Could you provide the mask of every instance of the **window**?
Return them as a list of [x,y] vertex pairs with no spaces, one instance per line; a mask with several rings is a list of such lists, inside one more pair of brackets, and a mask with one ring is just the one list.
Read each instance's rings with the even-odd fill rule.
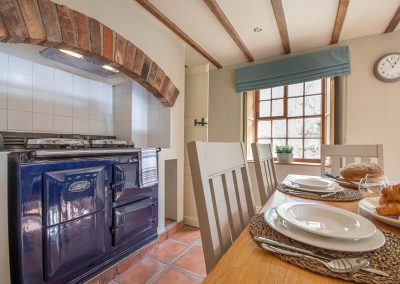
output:
[[[247,105],[253,105],[255,114],[252,118],[248,117],[247,132],[255,136],[252,140],[261,143],[271,143],[275,155],[275,147],[284,145],[293,146],[294,150],[293,152],[295,161],[314,162],[320,162],[320,145],[325,142],[326,137],[326,129],[329,122],[327,116],[330,107],[326,103],[330,96],[330,79],[323,79],[313,81],[251,92],[248,93]],[[249,104],[249,93],[251,102],[253,103]]]

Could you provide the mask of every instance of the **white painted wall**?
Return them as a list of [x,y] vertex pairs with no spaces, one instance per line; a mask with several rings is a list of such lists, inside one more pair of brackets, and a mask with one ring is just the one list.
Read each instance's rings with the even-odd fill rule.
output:
[[54,2],[65,5],[96,19],[122,35],[144,51],[149,56],[164,70],[181,92],[174,106],[171,110],[170,147],[163,149],[159,156],[159,230],[162,231],[164,227],[165,173],[165,160],[172,159],[178,159],[177,200],[177,217],[178,221],[183,220],[183,163],[184,147],[183,143],[184,139],[184,95],[185,73],[184,67],[185,63],[185,49],[184,45],[179,38],[170,31],[161,23],[147,12],[138,4],[134,1],[130,0],[108,1],[110,0],[88,0],[84,1],[64,0],[53,0]]
[[70,133],[83,134],[92,134],[113,135],[112,90],[111,85],[89,79],[46,66],[5,53],[0,53],[0,130],[17,131]]
[[399,145],[400,133],[398,129],[400,122],[399,110],[400,102],[400,82],[392,83],[384,83],[376,79],[373,73],[373,67],[377,59],[383,55],[390,52],[400,52],[400,31],[392,33],[360,38],[343,42],[343,44],[349,44],[351,53],[351,63],[352,73],[347,78],[347,120],[345,134],[346,144],[383,144],[384,150],[384,163],[386,175],[393,180],[398,180],[400,176],[400,172],[398,170],[400,162],[400,154]]

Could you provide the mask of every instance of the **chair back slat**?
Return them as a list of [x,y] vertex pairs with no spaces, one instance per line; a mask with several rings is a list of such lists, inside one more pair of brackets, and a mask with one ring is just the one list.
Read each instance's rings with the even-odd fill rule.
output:
[[211,143],[195,141],[187,143],[188,154],[199,221],[200,228],[207,271],[211,270],[218,260],[243,230],[255,212],[250,180],[243,143]]
[[217,229],[218,233],[219,243],[219,250],[222,254],[228,249],[232,242],[230,234],[230,229],[228,213],[228,209],[225,200],[225,195],[223,185],[222,177],[215,177],[210,179],[210,183],[213,200],[212,204],[215,209],[215,216]]
[[373,162],[377,161],[378,165],[382,167],[384,166],[383,155],[383,145],[321,145],[321,176],[327,171],[327,158],[330,158],[331,162],[331,174],[338,176],[340,175],[340,169],[345,166],[352,163],[359,161],[364,162]]
[[270,144],[264,144],[252,143],[252,149],[255,168],[260,197],[261,205],[264,205],[268,200],[271,195],[275,190],[278,184],[272,151]]

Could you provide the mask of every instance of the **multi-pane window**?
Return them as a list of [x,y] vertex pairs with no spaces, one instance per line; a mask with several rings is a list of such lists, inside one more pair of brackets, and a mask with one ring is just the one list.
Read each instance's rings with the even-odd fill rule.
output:
[[318,160],[320,157],[320,146],[323,141],[325,105],[325,93],[327,80],[323,79],[302,83],[268,89],[264,89],[256,92],[256,99],[255,103],[256,113],[255,125],[256,125],[255,137],[257,142],[262,143],[271,143],[274,151],[276,146],[288,145],[294,148],[294,158],[298,160]]

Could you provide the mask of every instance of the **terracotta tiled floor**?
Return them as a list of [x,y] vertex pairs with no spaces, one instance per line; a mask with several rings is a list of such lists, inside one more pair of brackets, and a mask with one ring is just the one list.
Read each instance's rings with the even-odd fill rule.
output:
[[201,244],[200,231],[196,228],[185,226],[185,227],[155,248],[147,253],[141,260],[135,263],[127,270],[121,274],[117,275],[113,281],[108,284],[124,284],[155,283],[170,284],[201,283],[206,274],[204,258]]
[[176,220],[171,219],[169,218],[165,218],[165,227],[167,227],[171,224],[176,223]]

